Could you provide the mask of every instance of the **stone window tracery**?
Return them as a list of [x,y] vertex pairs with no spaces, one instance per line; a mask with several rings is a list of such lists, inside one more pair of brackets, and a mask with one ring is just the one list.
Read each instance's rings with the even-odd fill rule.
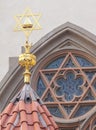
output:
[[64,119],[72,119],[72,118],[76,119],[79,117],[85,116],[92,110],[96,103],[96,68],[95,64],[88,59],[88,57],[84,56],[73,51],[72,52],[67,51],[66,53],[63,53],[55,57],[54,58],[53,60],[49,61],[39,70],[39,74],[38,78],[36,91],[37,93],[41,98],[47,106],[52,115],[59,118]]

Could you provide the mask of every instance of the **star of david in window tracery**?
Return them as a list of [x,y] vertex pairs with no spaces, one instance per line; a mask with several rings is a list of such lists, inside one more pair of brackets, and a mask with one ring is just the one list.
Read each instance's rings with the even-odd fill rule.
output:
[[[40,95],[39,95],[45,103],[48,107],[52,115],[53,107],[57,110],[56,114],[53,114],[57,117],[60,117],[66,119],[74,118],[85,115],[88,112],[95,106],[96,102],[96,92],[95,94],[96,88],[96,66],[88,60],[85,58],[79,55],[74,53],[68,52],[69,53],[65,53],[47,64],[44,68],[45,69],[40,70],[38,83],[37,84],[37,91],[38,95],[41,90],[42,94]],[[39,83],[39,80],[42,80],[42,84]],[[40,89],[43,88],[43,91]],[[86,107],[85,105],[86,103]]]

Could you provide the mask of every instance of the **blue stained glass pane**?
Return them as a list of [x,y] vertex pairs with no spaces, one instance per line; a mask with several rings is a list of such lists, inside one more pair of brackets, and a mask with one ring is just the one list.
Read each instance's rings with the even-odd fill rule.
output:
[[92,90],[90,90],[87,94],[85,98],[83,99],[86,100],[95,100],[94,96],[92,95],[90,91]]
[[48,92],[46,98],[45,96],[44,102],[54,102],[54,101],[50,93],[51,92]]
[[80,106],[80,107],[76,113],[74,117],[82,116],[83,115],[87,113],[87,112],[93,108],[93,105],[89,105],[91,106]]
[[69,115],[74,107],[75,106],[69,106],[71,105],[67,106],[63,106],[67,113]]
[[47,76],[48,81],[51,81],[54,75],[53,73],[48,73],[50,74],[45,74],[46,78]]
[[53,68],[58,68],[61,64],[64,59],[64,57],[60,57],[50,63],[44,68],[47,69],[53,69],[51,68],[55,69]]
[[93,86],[96,92],[96,79],[93,84]]
[[37,91],[36,89],[37,94],[41,97],[46,88],[41,78],[39,77],[37,84]]
[[90,67],[95,66],[93,64],[86,59],[82,57],[78,56],[76,56],[76,58],[79,64],[83,67]]
[[58,117],[63,118],[63,116],[60,111],[58,107],[56,106],[48,107],[50,106],[47,107],[51,114],[54,116]]
[[65,99],[68,101],[72,100],[74,96],[74,95],[79,96],[83,93],[83,92],[80,86],[83,84],[83,80],[82,77],[79,77],[75,79],[75,75],[71,72],[69,72],[69,74],[68,72],[65,80],[63,77],[57,79],[56,81],[59,86],[56,91],[56,93],[59,97],[60,96],[64,95]]
[[66,68],[75,67],[75,66],[71,59],[69,59],[65,66]]
[[87,76],[89,80],[91,80],[96,72],[85,72],[85,73]]

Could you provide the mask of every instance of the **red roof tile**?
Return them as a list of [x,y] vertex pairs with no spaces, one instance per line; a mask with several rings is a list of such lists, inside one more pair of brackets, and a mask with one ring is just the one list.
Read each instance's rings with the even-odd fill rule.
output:
[[23,89],[9,104],[1,114],[0,117],[0,130],[58,130],[58,128],[52,117],[52,116],[49,111],[48,111],[46,107],[42,102],[37,95],[30,86],[29,84],[25,84],[25,85]]

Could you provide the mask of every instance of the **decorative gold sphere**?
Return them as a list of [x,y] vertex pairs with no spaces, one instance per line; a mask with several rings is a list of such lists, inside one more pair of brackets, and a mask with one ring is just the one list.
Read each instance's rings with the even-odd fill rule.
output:
[[24,53],[20,55],[19,56],[19,64],[25,68],[24,77],[24,82],[26,83],[30,83],[30,80],[31,74],[29,70],[30,70],[30,68],[36,64],[36,56],[30,53],[30,50],[31,46],[28,42],[27,40],[26,43],[24,47],[25,47],[25,53]]
[[26,68],[26,66],[31,67],[35,65],[36,63],[36,56],[32,54],[28,54],[24,53],[20,55],[19,58],[19,63],[21,66],[25,66]]

